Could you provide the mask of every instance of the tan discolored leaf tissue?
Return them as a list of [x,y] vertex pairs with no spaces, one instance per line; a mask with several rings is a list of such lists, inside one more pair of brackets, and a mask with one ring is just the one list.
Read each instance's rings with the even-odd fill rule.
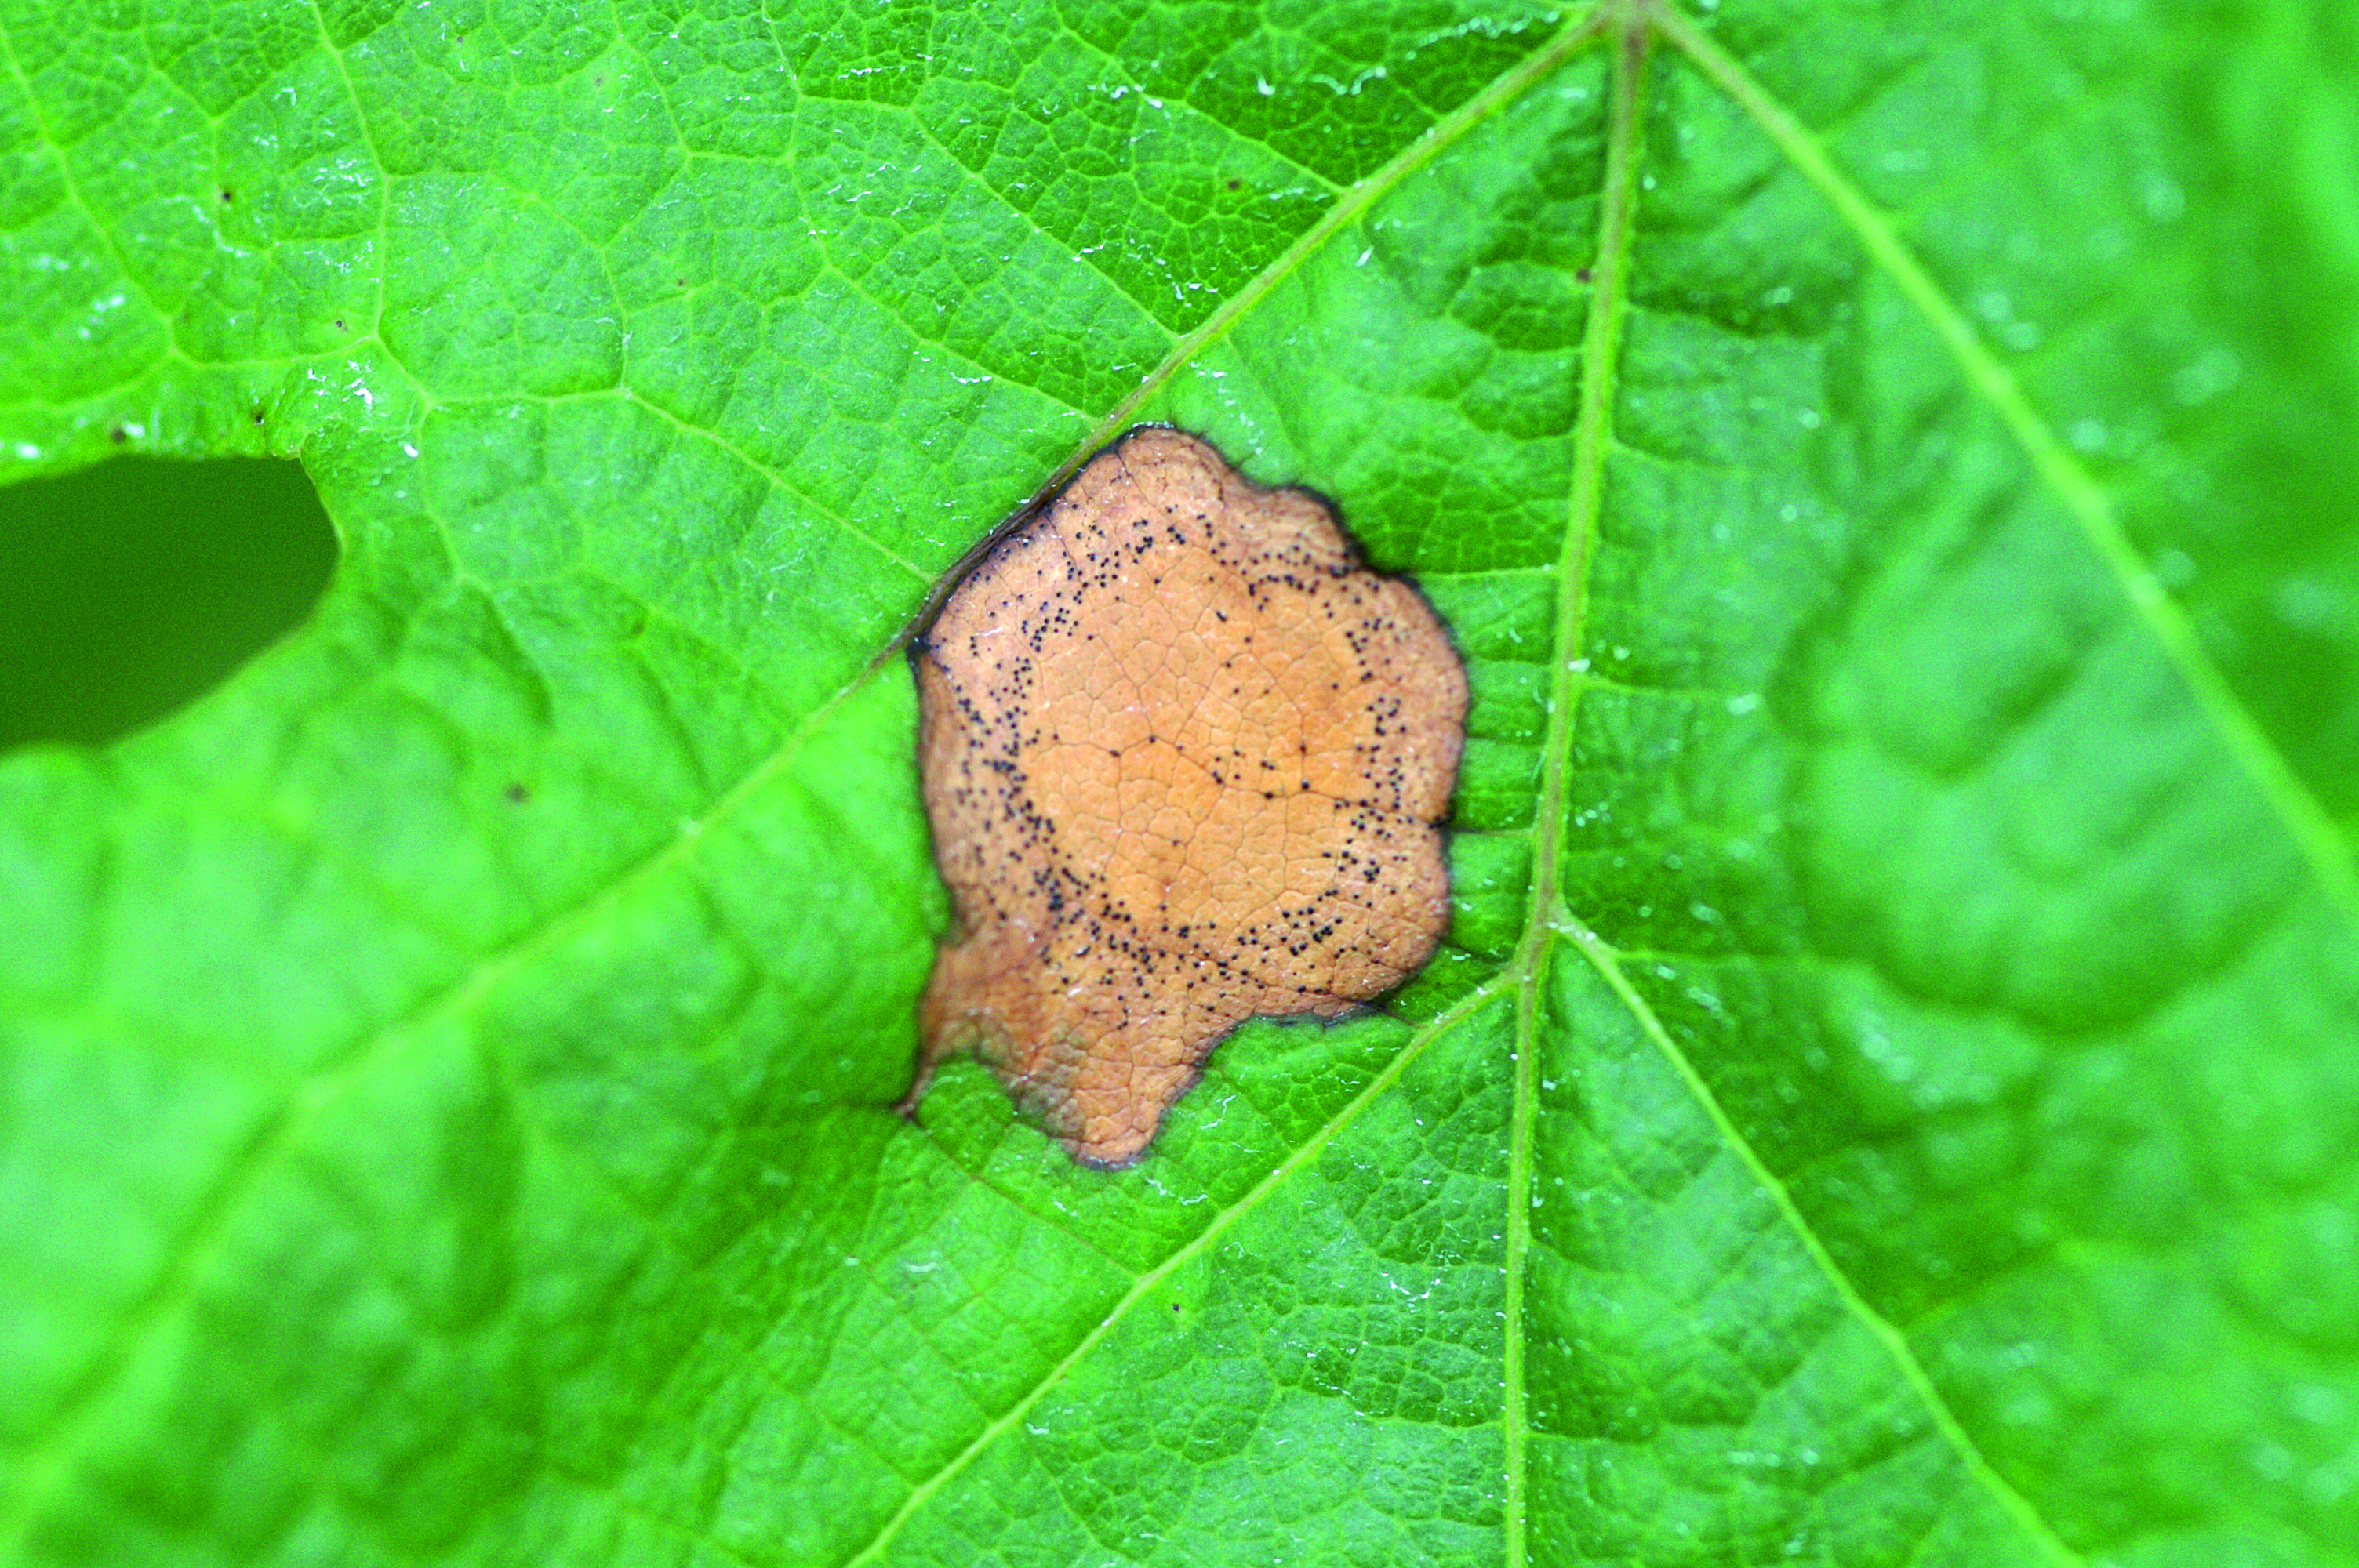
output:
[[912,1105],[941,1057],[973,1049],[1079,1161],[1115,1167],[1136,1160],[1220,1039],[1254,1015],[1341,1015],[1408,979],[1429,957],[1448,920],[1441,828],[1462,748],[1468,690],[1460,660],[1433,613],[1411,585],[1363,568],[1325,503],[1305,491],[1256,486],[1203,440],[1169,427],[1143,427],[1095,457],[1047,507],[1001,540],[951,594],[912,655],[921,698],[920,768],[938,860],[955,903],[959,927],[940,949],[921,1007],[922,1060]]

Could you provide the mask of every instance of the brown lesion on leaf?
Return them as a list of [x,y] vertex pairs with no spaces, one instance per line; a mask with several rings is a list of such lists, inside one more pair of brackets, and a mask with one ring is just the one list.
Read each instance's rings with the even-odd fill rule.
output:
[[998,541],[957,587],[911,653],[921,700],[920,766],[938,863],[957,905],[958,928],[940,950],[921,1006],[922,1058],[910,1108],[944,1056],[973,1049],[1080,1162],[1116,1167],[1136,1160],[1215,1045],[1247,1017],[1309,1014],[1332,1020],[1401,984],[1428,959],[1448,920],[1441,828],[1462,749],[1468,687],[1446,633],[1413,587],[1362,567],[1326,503],[1306,491],[1256,486],[1199,438],[1145,426],[1094,458],[1061,493]]

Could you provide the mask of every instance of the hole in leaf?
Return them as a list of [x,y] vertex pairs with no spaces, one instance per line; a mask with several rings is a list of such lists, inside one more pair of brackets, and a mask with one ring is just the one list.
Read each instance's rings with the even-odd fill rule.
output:
[[65,477],[0,486],[0,751],[46,740],[101,745],[175,712],[209,690],[305,619],[327,586],[338,552],[333,528],[299,463],[279,460],[245,459],[196,462],[125,456]]

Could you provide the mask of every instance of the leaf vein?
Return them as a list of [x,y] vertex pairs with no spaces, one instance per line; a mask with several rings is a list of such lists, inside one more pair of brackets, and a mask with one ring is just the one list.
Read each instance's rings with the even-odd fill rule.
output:
[[1602,509],[1603,465],[1612,448],[1613,403],[1621,328],[1627,310],[1627,266],[1636,201],[1645,33],[1614,16],[1614,59],[1592,299],[1582,346],[1582,379],[1566,533],[1557,567],[1557,600],[1539,796],[1535,808],[1532,868],[1526,923],[1509,968],[1517,990],[1505,1217],[1506,1250],[1503,1344],[1504,1557],[1510,1568],[1519,1568],[1528,1558],[1529,1517],[1525,1294],[1526,1256],[1531,1246],[1531,1193],[1538,1091],[1538,990],[1547,972],[1563,902],[1560,884],[1573,722],[1582,695],[1588,580]]
[[1820,140],[1700,27],[1669,4],[1649,0],[1654,25],[1749,116],[1800,175],[1828,200],[1870,256],[1927,322],[1956,364],[1969,389],[1989,406],[2078,527],[2180,677],[2230,754],[2277,816],[2354,936],[2359,938],[2359,864],[2326,810],[2262,728],[2206,650],[2191,622],[2131,540],[2104,489],[2064,445],[2004,365],[1897,232],[1892,222],[1833,161]]
[[1238,1220],[1249,1214],[1380,1098],[1434,1042],[1472,1017],[1504,989],[1504,977],[1494,977],[1410,1036],[1381,1070],[1319,1130],[1276,1163],[1254,1186],[1208,1221],[1203,1229],[1136,1280],[1102,1319],[1001,1414],[985,1426],[962,1450],[919,1486],[883,1523],[869,1542],[843,1561],[842,1568],[873,1563],[919,1509],[1016,1424],[1127,1318],[1134,1308],[1181,1266],[1203,1253]]
[[1967,1471],[2029,1537],[2050,1563],[2077,1568],[2084,1560],[2058,1538],[2027,1498],[1992,1466],[1958,1420],[1900,1332],[1862,1297],[1833,1260],[1783,1183],[1767,1165],[1731,1121],[1706,1081],[1673,1040],[1652,1007],[1624,974],[1619,955],[1586,925],[1568,916],[1564,931],[1617,997],[1714,1127],[1722,1141],[1761,1188],[1817,1271],[1826,1280],[1847,1312],[1878,1342]]
[[287,1087],[281,1105],[256,1127],[199,1202],[192,1220],[169,1246],[153,1281],[108,1334],[99,1354],[21,1454],[8,1492],[0,1493],[0,1558],[22,1545],[114,1391],[128,1381],[140,1351],[193,1301],[205,1268],[226,1239],[235,1217],[267,1176],[289,1156],[315,1116],[435,1021],[483,999],[502,979],[590,921],[618,898],[690,855],[711,830],[762,785],[791,765],[806,743],[875,673],[872,665],[817,707],[784,743],[718,799],[694,829],[673,836],[575,903],[532,926],[397,1017],[365,1033],[336,1056],[310,1069]]

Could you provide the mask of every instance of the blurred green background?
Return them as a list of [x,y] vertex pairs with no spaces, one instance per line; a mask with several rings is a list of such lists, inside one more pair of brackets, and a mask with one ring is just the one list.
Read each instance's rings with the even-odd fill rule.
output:
[[333,528],[299,462],[257,458],[196,462],[125,456],[65,477],[0,486],[0,752],[43,741],[101,744],[168,716],[208,690],[303,620],[324,590],[338,554]]

